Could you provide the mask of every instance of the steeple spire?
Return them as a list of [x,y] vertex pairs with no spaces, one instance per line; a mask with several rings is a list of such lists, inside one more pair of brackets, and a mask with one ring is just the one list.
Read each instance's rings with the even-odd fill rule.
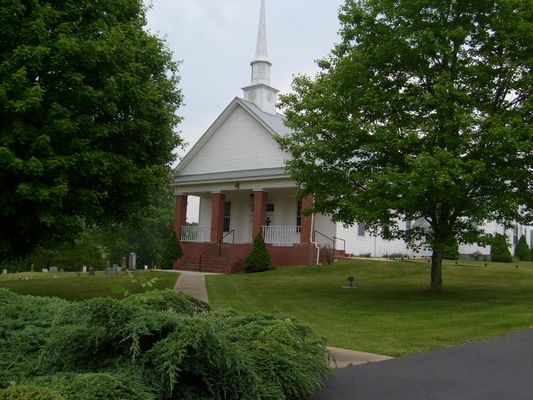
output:
[[255,61],[268,61],[267,45],[266,28],[266,19],[265,4],[265,0],[261,0],[261,9],[259,27],[258,31],[257,44],[256,50]]
[[268,58],[267,46],[266,23],[265,0],[261,0],[261,7],[255,59],[251,62],[252,74],[251,85],[243,88],[245,100],[251,101],[263,111],[272,114],[276,114],[276,103],[278,90],[270,86],[270,70],[272,65]]

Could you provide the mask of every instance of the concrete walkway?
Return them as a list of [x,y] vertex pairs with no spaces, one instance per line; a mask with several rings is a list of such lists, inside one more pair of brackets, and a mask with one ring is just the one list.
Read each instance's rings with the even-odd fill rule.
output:
[[211,273],[196,272],[186,271],[175,271],[180,273],[180,276],[177,281],[173,290],[177,291],[182,292],[190,296],[194,297],[203,301],[208,302],[208,297],[205,282],[205,275],[217,275],[219,274]]
[[333,368],[345,368],[345,367],[387,360],[392,358],[392,357],[381,355],[363,352],[356,351],[345,349],[333,347],[329,347],[327,348],[333,358],[330,362],[330,367]]

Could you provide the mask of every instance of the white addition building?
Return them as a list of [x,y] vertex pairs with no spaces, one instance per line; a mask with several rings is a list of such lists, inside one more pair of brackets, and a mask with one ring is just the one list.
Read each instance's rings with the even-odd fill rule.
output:
[[[265,1],[262,0],[256,55],[251,63],[252,73],[251,84],[243,88],[243,98],[234,98],[176,168],[173,185],[176,198],[175,231],[181,241],[184,256],[174,264],[175,268],[229,273],[242,270],[244,260],[256,235],[261,233],[266,243],[274,265],[312,264],[325,261],[331,254],[332,247],[339,254],[367,255],[378,257],[398,253],[413,255],[403,241],[389,241],[367,234],[362,224],[347,228],[320,214],[306,216],[301,212],[312,204],[312,197],[300,201],[296,200],[297,187],[285,170],[284,163],[292,156],[280,149],[275,139],[275,135],[291,135],[290,130],[284,125],[283,116],[276,111],[277,91],[270,83],[270,70],[272,65],[268,58],[267,49],[265,15]],[[199,196],[199,226],[186,226],[187,196]],[[487,255],[490,250],[470,246],[459,249],[461,253],[468,254],[478,250]],[[533,230],[521,227],[523,234],[529,234],[529,242],[533,242]],[[487,226],[492,231],[503,232],[501,227]]]

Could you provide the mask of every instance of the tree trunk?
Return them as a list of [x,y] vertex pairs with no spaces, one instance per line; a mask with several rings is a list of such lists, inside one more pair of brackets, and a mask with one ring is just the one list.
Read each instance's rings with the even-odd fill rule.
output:
[[434,292],[439,292],[442,288],[442,252],[437,250],[433,250],[431,266],[431,285],[430,289]]

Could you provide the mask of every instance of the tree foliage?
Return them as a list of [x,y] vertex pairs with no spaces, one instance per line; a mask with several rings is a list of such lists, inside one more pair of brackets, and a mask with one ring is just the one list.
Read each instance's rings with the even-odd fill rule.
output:
[[54,2],[36,0],[31,2],[0,0],[0,188],[0,259],[26,254],[38,245],[63,240],[79,230],[82,225],[121,220],[147,205],[151,192],[168,183],[169,165],[175,158],[171,151],[182,141],[173,130],[179,119],[174,113],[183,99],[177,87],[177,66],[163,42],[146,31],[145,8],[140,0],[66,1]]
[[[286,122],[295,134],[280,139],[281,146],[294,156],[286,166],[301,189],[302,195],[314,195],[313,210],[331,215],[334,220],[350,224],[361,221],[371,230],[388,238],[404,239],[412,246],[427,246],[433,249],[431,288],[438,291],[442,288],[441,260],[445,244],[455,238],[461,243],[483,242],[482,225],[491,220],[504,224],[531,222],[533,206],[533,179],[532,100],[531,96],[533,52],[531,12],[533,5],[531,0],[494,0],[437,2],[433,0],[347,0],[340,11],[340,41],[328,56],[318,62],[322,71],[313,79],[300,75],[293,80],[294,93],[281,98],[286,111]],[[423,221],[417,228],[406,230],[400,221]]]
[[27,256],[0,264],[2,268],[7,268],[10,272],[21,271],[30,271],[32,264],[34,271],[40,271],[44,268],[54,266],[62,268],[66,271],[80,271],[83,265],[98,269],[102,269],[113,264],[120,265],[122,258],[133,252],[137,255],[137,265],[141,266],[145,265],[154,266],[159,263],[165,245],[172,231],[174,197],[166,187],[161,190],[152,194],[150,204],[140,212],[129,217],[127,221],[119,223],[115,222],[89,227],[84,225],[81,231],[65,242],[46,247],[39,247]]
[[501,234],[496,234],[493,239],[491,245],[491,260],[497,262],[503,262],[508,263],[512,262],[512,256],[509,250],[506,236]]
[[248,256],[244,259],[245,270],[247,273],[262,272],[266,271],[272,268],[272,261],[263,238],[261,234],[258,234],[254,240],[252,247]]

